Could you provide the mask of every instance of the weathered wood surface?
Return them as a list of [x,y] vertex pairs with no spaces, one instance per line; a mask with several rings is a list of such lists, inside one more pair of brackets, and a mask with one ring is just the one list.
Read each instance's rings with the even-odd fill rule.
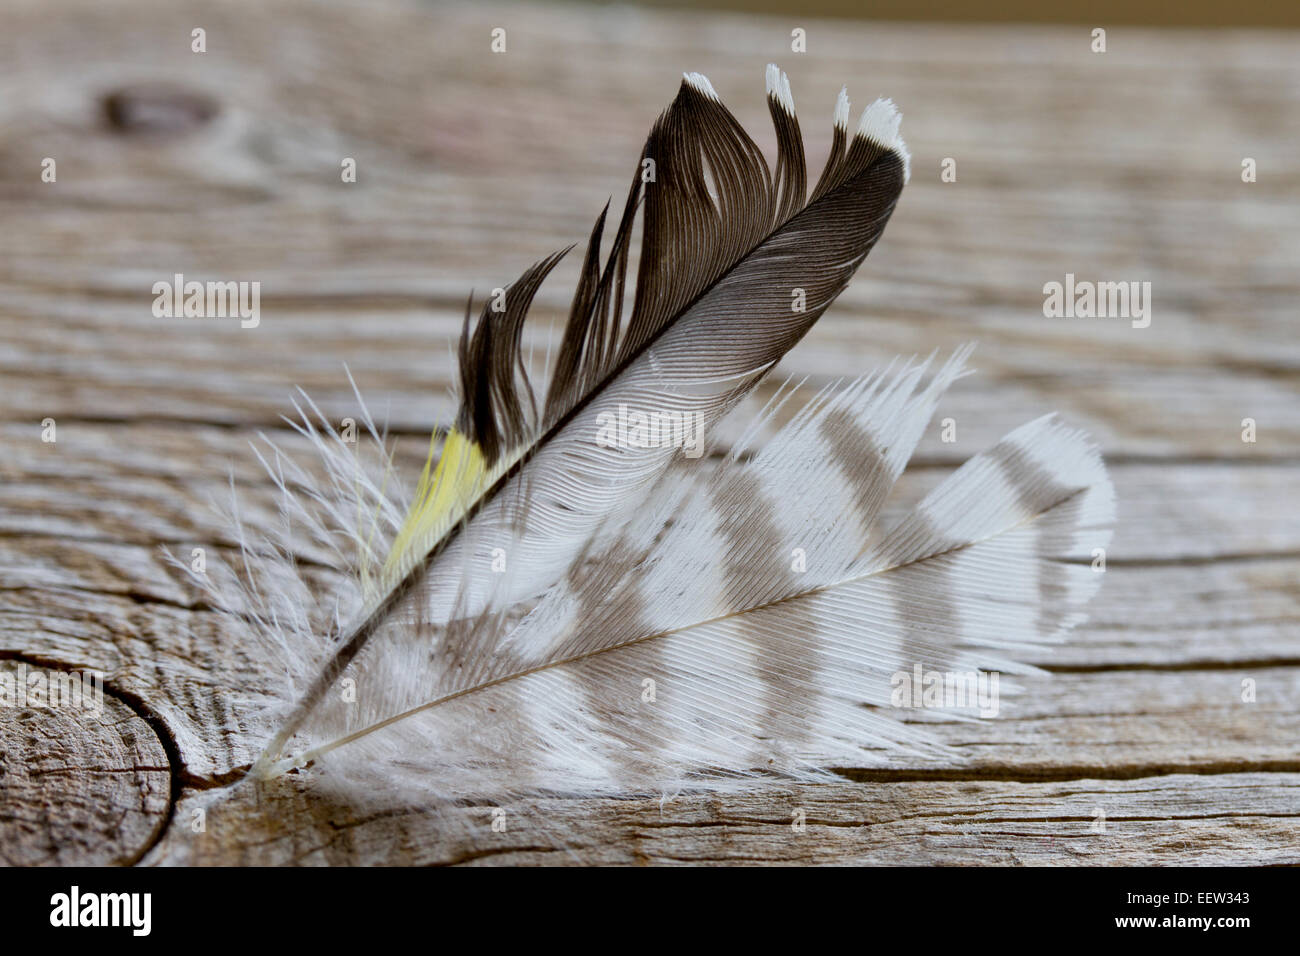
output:
[[[615,8],[143,2],[4,3],[0,18],[0,665],[104,671],[109,688],[102,716],[0,709],[0,858],[7,862],[418,863],[478,862],[1300,863],[1300,506],[1300,342],[1294,332],[1300,280],[1300,38],[1289,34],[1109,32],[1109,53],[1091,54],[1087,29],[821,23]],[[581,240],[606,197],[622,194],[646,130],[687,70],[703,70],[749,128],[763,130],[762,66],[773,58],[789,70],[814,166],[829,140],[829,110],[843,82],[859,105],[883,93],[902,104],[915,173],[886,237],[851,288],[782,366],[817,385],[893,357],[979,340],[978,375],[961,381],[941,406],[959,425],[955,444],[929,433],[891,508],[898,511],[954,465],[1011,427],[1054,408],[1093,431],[1105,447],[1120,500],[1119,526],[1093,616],[995,720],[934,725],[957,759],[908,759],[822,785],[763,784],[729,795],[543,801],[510,809],[506,832],[493,831],[488,808],[370,812],[327,797],[302,778],[214,797],[251,758],[229,691],[265,692],[268,675],[161,553],[203,546],[220,561],[233,541],[208,507],[236,480],[250,521],[275,507],[247,442],[261,429],[293,449],[280,417],[300,384],[334,417],[354,413],[343,362],[400,439],[400,461],[418,468],[428,424],[447,415],[448,347],[468,291],[501,285],[546,251]],[[150,286],[173,275],[263,282],[262,323],[153,318]],[[1153,323],[1042,317],[1042,286],[1065,275],[1153,283]],[[539,297],[537,342],[563,313],[576,261],[564,263]],[[169,88],[168,130],[141,129],[138,104]],[[488,54],[489,31],[507,28],[508,53]],[[808,30],[809,53],[788,52],[794,25]],[[358,183],[340,182],[342,157],[358,159]],[[958,182],[939,182],[941,158],[957,159]],[[207,30],[208,53],[189,52],[192,28]],[[57,183],[40,182],[42,158],[57,159]],[[1258,161],[1259,182],[1241,182],[1242,158]],[[56,419],[58,443],[41,442],[42,419]],[[1246,417],[1258,422],[1258,442],[1240,440]],[[118,92],[116,125],[103,103]]]

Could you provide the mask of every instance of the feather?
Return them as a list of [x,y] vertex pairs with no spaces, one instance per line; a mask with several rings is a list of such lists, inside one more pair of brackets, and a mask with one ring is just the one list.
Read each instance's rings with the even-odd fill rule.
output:
[[[842,290],[882,232],[907,177],[908,161],[892,103],[872,103],[850,139],[846,92],[835,105],[832,151],[812,194],[787,77],[769,66],[768,101],[778,142],[775,172],[702,76],[690,74],[651,131],[603,266],[600,256],[608,209],[595,222],[548,386],[535,390],[521,354],[522,327],[536,290],[563,252],[539,261],[465,326],[460,345],[461,409],[440,447],[436,434],[413,496],[404,495],[383,437],[363,410],[371,441],[364,456],[342,443],[310,400],[295,425],[322,456],[323,484],[273,449],[263,460],[281,492],[284,527],[246,542],[240,571],[210,577],[220,602],[277,651],[293,694],[250,775],[260,779],[312,764],[336,783],[461,799],[534,792],[649,792],[762,772],[815,776],[834,766],[876,763],[897,748],[932,749],[926,733],[888,713],[896,674],[922,669],[1025,672],[1009,655],[1062,637],[1079,619],[1100,578],[1077,559],[1108,543],[1114,499],[1102,462],[1087,437],[1048,416],[1017,430],[954,473],[892,530],[881,531],[876,517],[946,389],[965,373],[966,348],[935,369],[933,360],[904,363],[815,394],[753,457],[683,458],[673,441],[600,441],[602,424],[615,414],[641,422],[665,414],[709,431],[803,335]],[[325,608],[293,559],[305,535],[327,556],[335,602]],[[626,294],[631,237],[639,219],[642,240],[634,287]],[[760,416],[752,435],[769,429],[787,393]]]
[[[438,653],[454,659],[479,652],[472,634],[444,631],[448,624],[535,596],[590,542],[619,501],[645,490],[667,466],[676,450],[669,444],[596,450],[592,443],[600,415],[616,407],[633,415],[670,413],[708,431],[805,332],[846,284],[885,226],[906,177],[906,162],[897,144],[897,112],[882,100],[865,110],[858,132],[834,153],[812,201],[803,203],[804,157],[787,82],[776,69],[768,71],[769,105],[778,133],[779,173],[774,180],[759,149],[720,102],[706,78],[691,73],[649,135],[604,269],[597,274],[595,263],[605,216],[597,221],[543,411],[536,412],[520,358],[521,325],[537,286],[558,260],[558,254],[541,261],[487,306],[461,343],[462,406],[436,469],[430,464],[365,610],[339,641],[339,649],[307,691],[276,742],[282,745],[371,641],[410,641],[414,618],[423,630],[443,628]],[[641,218],[641,254],[629,316],[621,317],[627,259],[638,206]],[[502,578],[477,574],[500,548],[510,555],[511,572]]]

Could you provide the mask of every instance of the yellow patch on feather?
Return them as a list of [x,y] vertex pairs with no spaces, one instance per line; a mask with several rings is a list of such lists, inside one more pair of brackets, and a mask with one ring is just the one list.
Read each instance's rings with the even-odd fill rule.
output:
[[406,573],[414,561],[423,558],[426,548],[462,517],[486,489],[487,467],[480,447],[454,428],[448,433],[435,469],[433,465],[435,439],[431,440],[430,451],[408,514],[394,541],[383,570],[383,577],[389,582]]

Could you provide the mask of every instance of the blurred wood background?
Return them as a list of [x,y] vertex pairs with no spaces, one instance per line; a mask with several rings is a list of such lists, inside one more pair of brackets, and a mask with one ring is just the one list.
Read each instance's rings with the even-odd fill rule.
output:
[[[1175,5],[1164,0],[1055,0],[1051,4],[1030,0],[834,0],[705,0],[704,6],[712,9],[785,16],[795,22],[805,18],[819,18],[960,22],[1063,23],[1105,27],[1143,25],[1166,27],[1300,27],[1300,6],[1253,0],[1227,4],[1210,0],[1183,0]],[[690,0],[642,0],[643,4],[654,7],[699,7]]]
[[[104,716],[0,707],[0,857],[8,862],[439,863],[455,862],[1300,863],[1300,344],[1295,333],[1300,278],[1300,35],[1110,29],[1106,54],[1092,53],[1090,27],[958,26],[834,22],[615,7],[313,2],[3,2],[0,16],[0,666],[104,671],[110,696]],[[247,445],[259,431],[299,449],[280,418],[300,385],[334,418],[356,413],[343,364],[398,439],[403,466],[418,469],[431,424],[448,418],[449,350],[468,292],[505,284],[539,256],[584,238],[607,197],[622,198],[650,123],[675,93],[682,70],[702,71],[765,148],[772,144],[761,85],[767,61],[788,70],[814,169],[826,152],[835,93],[846,83],[857,108],[884,94],[901,104],[914,175],[886,234],[851,287],[781,368],[816,385],[906,355],[977,340],[976,368],[941,404],[959,439],[944,445],[934,425],[899,491],[898,508],[1008,429],[1056,408],[1102,442],[1119,495],[1119,525],[1093,616],[995,720],[935,726],[964,759],[843,773],[842,783],[807,788],[775,781],[732,795],[534,803],[497,834],[488,810],[376,813],[327,799],[302,778],[224,803],[210,796],[252,759],[232,696],[264,694],[272,679],[161,553],[206,547],[210,561],[230,559],[231,537],[209,507],[235,480],[252,521],[272,513],[272,490]],[[262,282],[261,321],[153,318],[151,284],[173,276]],[[1152,282],[1152,321],[1043,318],[1043,283],[1077,278]],[[537,342],[563,316],[579,261],[573,255],[544,287],[535,310]],[[792,27],[807,29],[807,53],[790,52]],[[506,29],[507,52],[489,53],[492,28]],[[341,182],[343,158],[356,159],[358,182]],[[940,182],[943,159],[956,160],[957,182]],[[192,29],[206,30],[206,53],[191,52]],[[1255,159],[1259,181],[1242,182],[1243,159]],[[57,182],[41,181],[44,158],[57,161]],[[1242,442],[1244,418],[1257,422],[1258,441]],[[57,443],[42,442],[44,419],[57,422]]]

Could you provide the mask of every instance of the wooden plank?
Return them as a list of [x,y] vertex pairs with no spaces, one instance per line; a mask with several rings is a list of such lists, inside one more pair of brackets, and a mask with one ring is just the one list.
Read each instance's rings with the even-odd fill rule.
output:
[[[325,804],[298,782],[259,801],[252,789],[217,798],[210,794],[192,794],[178,807],[178,819],[193,819],[195,809],[204,808],[207,831],[197,834],[187,827],[174,827],[146,863],[348,864],[379,860],[406,865],[448,864],[638,864],[1131,865],[1171,859],[1187,865],[1294,864],[1300,857],[1294,838],[1300,776],[1294,773],[1243,773],[1206,776],[1166,776],[1133,780],[1075,780],[1041,783],[983,781],[767,786],[743,793],[597,801],[545,800],[527,808],[506,808],[505,832],[493,831],[493,807],[460,808],[440,814],[367,810],[343,803]],[[310,817],[320,821],[319,826],[285,828],[282,820]],[[804,829],[793,828],[800,810]]]
[[0,779],[3,783],[3,803],[0,807],[0,863],[11,866],[132,864],[160,837],[171,812],[171,765],[167,752],[145,719],[115,693],[106,693],[93,676],[45,666],[43,660],[0,651],[0,681],[4,687],[0,715]]
[[[213,34],[263,35],[199,57],[171,38],[195,17],[182,6],[139,5],[137,42],[155,55],[141,66],[220,101],[214,122],[156,148],[105,129],[78,74],[52,78],[15,42],[7,121],[16,141],[74,149],[72,170],[45,192],[23,163],[6,163],[0,181],[11,197],[0,280],[0,336],[7,346],[7,413],[15,418],[163,416],[241,424],[273,422],[290,387],[301,384],[332,408],[349,394],[339,368],[345,358],[376,401],[391,402],[394,426],[415,430],[448,411],[446,339],[457,330],[463,296],[504,282],[543,251],[581,240],[603,198],[621,191],[647,125],[677,82],[664,61],[707,59],[716,84],[745,120],[762,130],[761,62],[781,52],[770,21],[725,18],[696,21],[685,13],[620,16],[559,8],[508,11],[518,42],[507,57],[470,56],[468,38],[487,35],[495,16],[455,7],[431,16],[398,6],[359,26],[334,9],[294,35],[323,49],[287,75],[255,58],[283,37],[280,18],[204,10]],[[1295,340],[1285,329],[1295,295],[1297,163],[1288,145],[1299,121],[1288,94],[1300,81],[1277,38],[1188,34],[1181,42],[1134,30],[1102,58],[1067,30],[873,27],[867,31],[820,30],[818,57],[785,57],[809,112],[844,81],[890,92],[904,104],[917,173],[885,242],[858,281],[784,370],[820,380],[861,371],[891,356],[978,339],[984,377],[966,383],[953,413],[982,444],[1026,417],[1057,407],[1098,433],[1113,453],[1250,458],[1291,454],[1299,437]],[[253,330],[151,317],[151,282],[177,271],[261,279],[266,323]],[[1156,296],[1152,328],[1136,330],[1119,320],[1044,320],[1041,286],[1066,274],[1126,277],[1136,267]],[[339,81],[334,65],[388,43],[393,31],[458,38],[456,54],[415,64],[387,55],[364,80]],[[1222,89],[1251,89],[1252,108],[1270,123],[1252,123],[1229,102],[1199,103],[1195,72],[1213,69]],[[565,44],[597,83],[564,72],[553,89],[536,90],[531,69],[554,74],[551,43]],[[77,122],[55,131],[22,94],[48,84],[37,103],[85,103]],[[540,318],[559,316],[577,264],[567,263],[542,293]],[[130,44],[106,42],[87,52],[90,72],[111,75]],[[253,193],[194,230],[194,211],[232,188]],[[356,189],[338,182],[337,158],[366,146]],[[1268,171],[1254,185],[1239,182],[1239,153],[1248,149]],[[119,243],[82,243],[71,260],[61,253],[66,235],[122,235]],[[722,48],[683,46],[684,34],[706,38],[724,22],[728,38]],[[961,164],[957,183],[938,182],[938,159],[951,155]],[[56,45],[69,24],[30,14]],[[1260,443],[1239,442],[1241,418],[1259,421]],[[1221,111],[1202,123],[1181,123],[1177,109]],[[812,151],[823,148],[829,130],[807,122]],[[1091,150],[1080,156],[1072,129],[1088,128]],[[1245,127],[1232,154],[1218,130]],[[386,90],[383,110],[367,99],[368,83]]]
[[[8,862],[407,863],[672,862],[1047,863],[1297,863],[1300,571],[1300,344],[1294,334],[1300,234],[1300,56],[1289,34],[1111,31],[1111,53],[1090,54],[1087,29],[809,23],[810,54],[790,53],[782,19],[583,6],[437,6],[386,0],[366,7],[292,0],[282,4],[72,0],[58,18],[35,0],[6,0],[0,89],[0,487],[0,661],[105,672],[113,722],[44,714],[36,737],[0,707],[0,737],[23,774],[6,774],[0,837]],[[342,802],[301,777],[261,792],[220,790],[254,757],[242,728],[274,695],[273,675],[161,553],[206,547],[211,562],[233,559],[231,534],[210,508],[236,482],[247,521],[271,520],[276,503],[248,445],[260,429],[292,453],[303,446],[279,420],[302,385],[334,421],[356,413],[344,363],[397,439],[399,468],[418,472],[430,428],[451,415],[449,350],[468,291],[502,285],[540,255],[584,238],[604,199],[623,194],[648,125],[674,92],[680,69],[702,70],[769,150],[760,76],[771,58],[789,69],[814,167],[827,146],[832,96],[847,81],[856,104],[885,93],[901,104],[915,172],[887,235],[852,286],[780,369],[815,386],[906,356],[978,340],[977,375],[959,382],[938,411],[958,426],[955,443],[931,427],[886,513],[892,519],[961,461],[1025,420],[1058,409],[1101,441],[1119,494],[1119,524],[1090,622],[1048,655],[994,721],[933,723],[947,757],[905,757],[819,785],[771,781],[725,794],[530,801],[510,807],[507,833],[493,833],[485,806],[439,812]],[[153,318],[151,285],[174,275],[263,282],[261,324]],[[1042,287],[1065,276],[1152,282],[1152,321],[1044,318]],[[529,340],[542,352],[566,310],[576,256],[543,287]],[[147,94],[172,102],[171,130],[143,130],[128,114]],[[486,53],[490,28],[507,27],[509,54]],[[358,159],[358,184],[340,182],[341,157]],[[208,29],[209,53],[190,53],[189,31]],[[43,157],[58,159],[58,183],[39,181]],[[1244,156],[1257,159],[1259,182],[1240,182]],[[943,158],[957,160],[958,182],[939,181]],[[44,418],[57,419],[58,443],[40,441]],[[713,435],[715,452],[735,441],[734,426]],[[1242,419],[1257,421],[1258,441],[1242,442]]]
[[[197,544],[228,542],[210,506],[228,504],[233,478],[245,507],[260,515],[275,507],[270,485],[250,446],[266,447],[261,435],[305,467],[313,467],[312,452],[288,427],[255,431],[154,422],[108,423],[72,421],[59,426],[56,444],[40,442],[40,424],[0,425],[0,445],[7,450],[0,475],[4,478],[7,498],[0,502],[0,533],[65,533],[72,537],[103,537],[106,530],[133,543],[193,541]],[[1221,461],[1126,461],[1122,455],[1108,459],[1120,509],[1111,557],[1120,563],[1282,557],[1300,552],[1300,514],[1288,505],[1300,460],[1247,462]],[[883,520],[895,519],[952,470],[950,464],[924,453],[930,439],[937,445],[944,411],[942,405],[912,465],[897,486]],[[397,437],[395,465],[411,486],[428,452],[428,434]],[[959,433],[962,460],[987,447]],[[355,404],[343,410],[356,417]]]

